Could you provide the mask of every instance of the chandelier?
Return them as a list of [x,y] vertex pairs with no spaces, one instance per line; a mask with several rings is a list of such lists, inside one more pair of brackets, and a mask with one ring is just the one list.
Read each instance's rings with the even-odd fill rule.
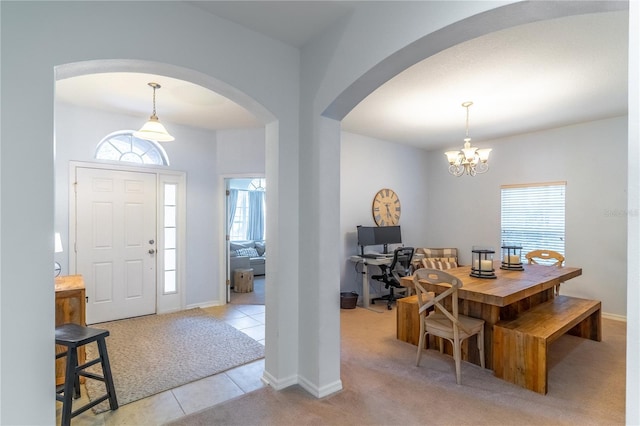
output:
[[153,112],[149,119],[138,132],[134,132],[134,136],[141,139],[156,141],[161,142],[166,142],[176,140],[173,136],[169,134],[165,128],[160,122],[156,114],[156,94],[155,96],[156,89],[160,89],[162,87],[157,83],[151,82],[147,84],[153,89]]
[[466,135],[463,148],[459,151],[447,151],[445,154],[449,162],[449,172],[456,176],[460,176],[466,173],[471,176],[487,172],[489,168],[488,164],[488,160],[491,148],[479,149],[476,147],[471,146],[469,135],[469,107],[473,105],[473,102],[465,102],[461,105],[466,109]]

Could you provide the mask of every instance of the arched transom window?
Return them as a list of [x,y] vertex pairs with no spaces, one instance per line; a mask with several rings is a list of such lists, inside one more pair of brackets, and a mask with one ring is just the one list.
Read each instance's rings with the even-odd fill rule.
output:
[[165,150],[156,142],[138,138],[133,135],[134,131],[128,130],[115,132],[107,136],[98,144],[95,154],[95,159],[104,160],[126,162],[142,164],[159,165],[169,166],[169,162]]

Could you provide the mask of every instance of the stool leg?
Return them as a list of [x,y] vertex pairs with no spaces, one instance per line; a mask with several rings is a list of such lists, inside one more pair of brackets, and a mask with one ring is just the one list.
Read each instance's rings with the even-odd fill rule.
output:
[[110,406],[111,410],[115,410],[118,408],[118,404],[115,389],[113,382],[105,339],[103,338],[97,340],[97,343],[99,351],[99,355],[101,359],[103,374],[107,391],[109,398]]
[[73,351],[75,354],[74,376],[75,377],[74,384],[74,399],[76,399],[80,398],[81,394],[80,383],[80,377],[78,373],[77,375],[78,369],[77,371],[78,363],[77,348],[74,348]]
[[77,353],[76,348],[68,347],[67,352],[67,357],[65,378],[63,394],[63,404],[61,420],[61,426],[69,426],[71,421],[72,402],[77,375],[76,372],[76,368],[78,364],[77,359]]

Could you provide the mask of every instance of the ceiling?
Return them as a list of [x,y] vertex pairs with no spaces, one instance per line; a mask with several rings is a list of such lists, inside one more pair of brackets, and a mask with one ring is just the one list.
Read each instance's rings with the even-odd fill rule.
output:
[[[411,67],[387,82],[356,106],[342,121],[343,130],[427,149],[459,148],[465,132],[465,111],[461,104],[467,100],[475,103],[470,109],[469,134],[474,144],[483,147],[482,141],[593,120],[627,114],[627,86],[628,12],[622,11],[568,17],[529,24],[489,34],[447,49]],[[59,100],[81,106],[140,116],[141,124],[150,115],[152,107],[152,89],[146,84],[154,80],[163,86],[156,94],[157,115],[169,130],[172,123],[213,130],[262,126],[248,111],[224,97],[194,84],[161,76],[135,73],[101,73],[59,80],[56,85],[56,95]],[[191,2],[194,6],[296,47],[300,47],[351,11],[357,2]]]

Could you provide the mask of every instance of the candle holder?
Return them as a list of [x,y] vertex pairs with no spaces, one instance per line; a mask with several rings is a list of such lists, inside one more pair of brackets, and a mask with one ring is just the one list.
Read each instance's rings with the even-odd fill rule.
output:
[[502,251],[502,261],[500,269],[506,270],[510,270],[523,271],[524,269],[522,264],[521,255],[521,251],[522,247],[514,245],[505,245],[501,247]]
[[493,263],[493,256],[495,252],[493,249],[479,248],[474,247],[472,250],[472,264],[470,276],[480,278],[486,278],[493,279],[497,278],[494,272]]

